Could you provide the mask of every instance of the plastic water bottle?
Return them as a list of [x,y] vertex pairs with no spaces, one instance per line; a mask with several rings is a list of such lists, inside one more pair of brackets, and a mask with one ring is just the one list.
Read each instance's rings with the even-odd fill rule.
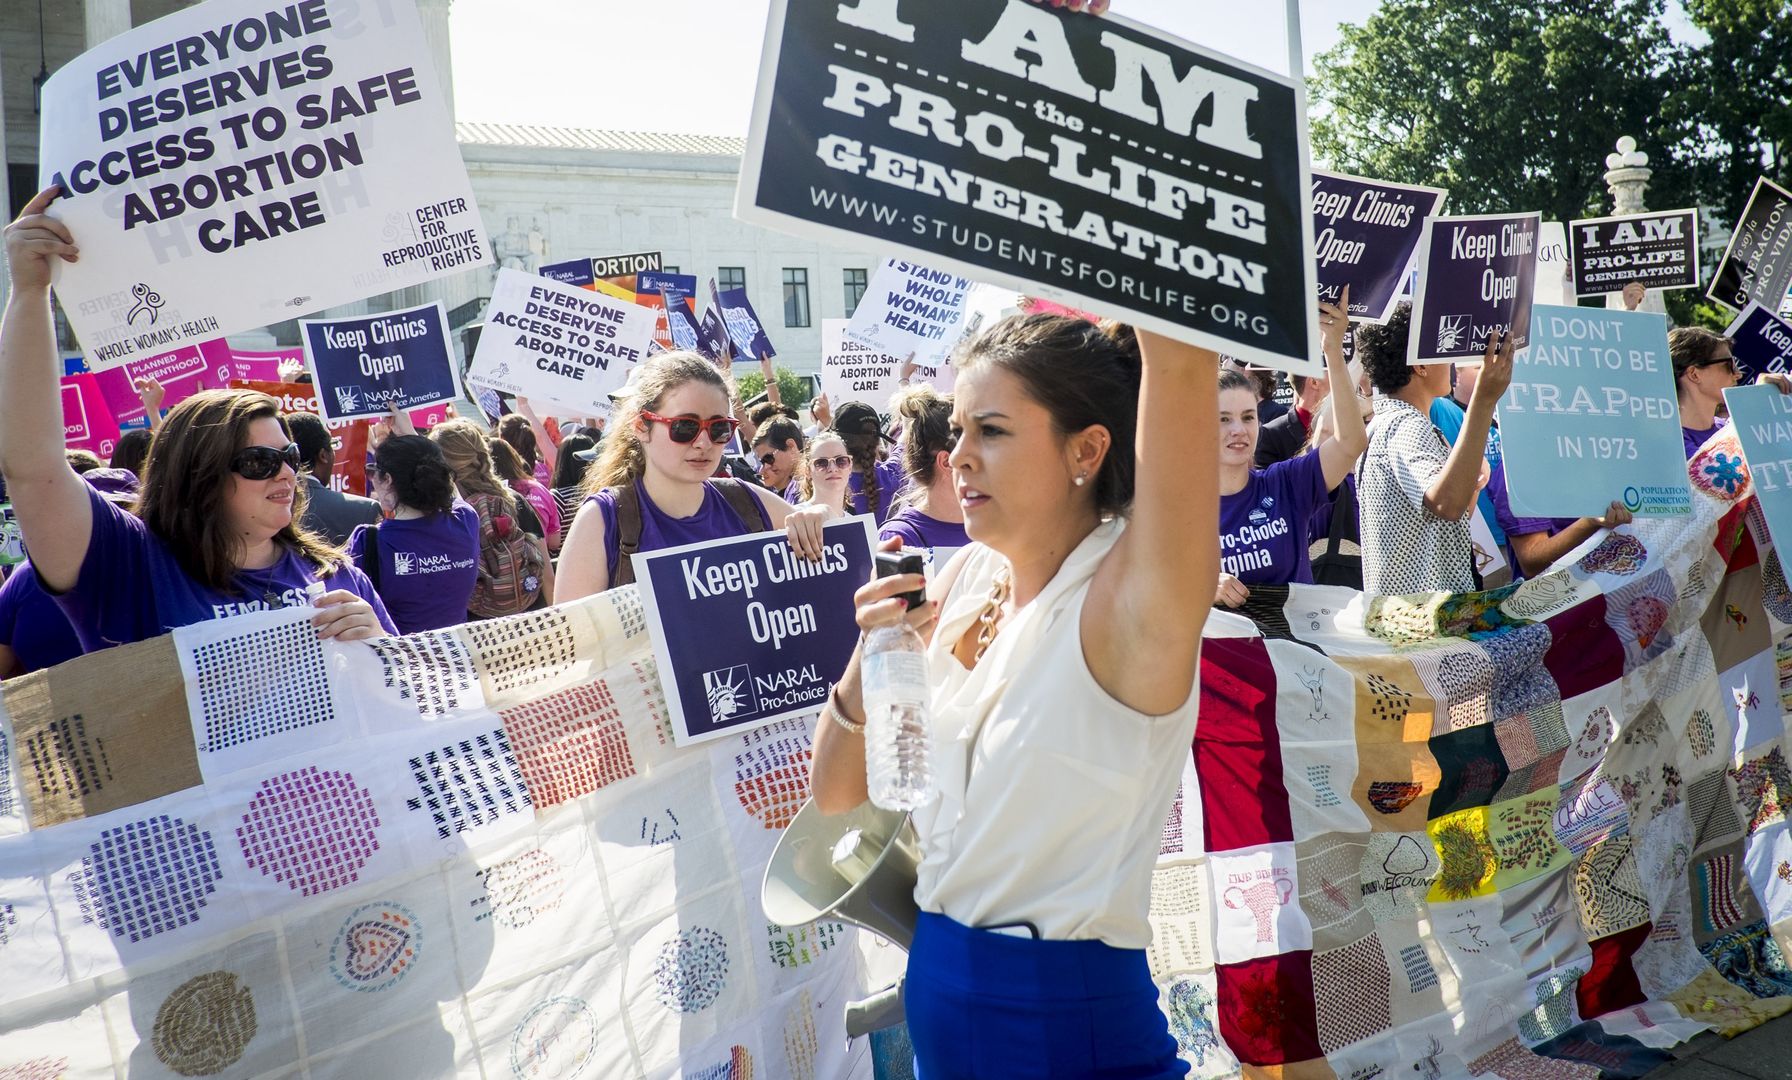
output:
[[867,635],[861,659],[862,694],[866,710],[865,726],[867,779],[871,801],[883,810],[910,811],[930,802],[935,791],[931,760],[930,694],[923,640],[906,622],[872,631]]

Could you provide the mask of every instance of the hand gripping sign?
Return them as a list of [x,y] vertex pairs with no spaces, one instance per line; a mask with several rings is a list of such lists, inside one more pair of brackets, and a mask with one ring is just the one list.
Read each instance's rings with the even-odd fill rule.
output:
[[940,271],[1124,319],[1136,326],[1301,374],[1320,374],[1304,95],[1299,83],[1199,48],[1124,19],[1067,17],[1023,0],[855,0],[817,4],[772,0],[750,138],[737,193],[736,215],[747,222],[832,241],[870,237]]

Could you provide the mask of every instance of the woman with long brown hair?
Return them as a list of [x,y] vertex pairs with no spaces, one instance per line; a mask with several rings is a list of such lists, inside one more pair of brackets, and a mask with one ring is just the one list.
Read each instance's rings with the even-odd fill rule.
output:
[[283,606],[316,606],[315,623],[323,636],[355,641],[394,631],[371,582],[338,551],[296,525],[303,499],[297,472],[299,454],[280,419],[276,399],[250,391],[206,391],[182,402],[170,412],[152,443],[134,516],[110,504],[73,472],[63,457],[58,363],[49,300],[51,259],[79,257],[67,226],[44,213],[58,192],[52,188],[36,195],[4,234],[13,287],[0,328],[0,461],[37,575],[69,617],[86,651],[149,638],[190,623]]
[[[475,618],[495,617],[553,604],[555,596],[554,572],[547,548],[544,526],[527,500],[515,494],[497,474],[491,452],[492,440],[476,422],[458,417],[432,427],[429,438],[440,447],[461,497],[475,510],[480,523],[481,574],[468,615]],[[527,537],[512,539],[513,530]]]
[[566,537],[560,565],[562,600],[590,595],[633,580],[628,554],[783,527],[794,509],[779,496],[755,484],[714,479],[715,470],[738,424],[730,406],[730,388],[712,363],[694,352],[676,351],[660,354],[640,365],[599,447],[599,457],[585,477],[586,499]]

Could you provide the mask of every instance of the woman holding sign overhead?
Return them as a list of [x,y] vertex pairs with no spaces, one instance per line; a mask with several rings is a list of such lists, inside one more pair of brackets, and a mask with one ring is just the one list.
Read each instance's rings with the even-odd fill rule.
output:
[[1330,387],[1331,433],[1313,449],[1260,470],[1253,467],[1259,432],[1256,386],[1247,375],[1230,369],[1219,374],[1220,563],[1217,602],[1228,607],[1242,607],[1249,599],[1251,586],[1313,582],[1309,556],[1309,524],[1316,509],[1342,484],[1369,443],[1360,407],[1341,346],[1348,326],[1348,286],[1336,305],[1319,303],[1319,322]]
[[134,516],[111,504],[73,473],[62,454],[63,422],[49,292],[52,259],[77,260],[79,252],[66,225],[44,213],[58,194],[54,187],[36,195],[4,233],[12,287],[0,333],[0,462],[37,576],[63,609],[86,651],[150,638],[191,623],[283,606],[317,607],[313,621],[323,636],[347,641],[382,636],[393,627],[370,582],[339,551],[297,526],[304,502],[298,474],[299,454],[280,419],[276,399],[250,391],[204,391],[172,409],[153,440]]
[[[1200,636],[1218,577],[1217,355],[1164,338],[1051,314],[1009,317],[960,347],[951,426],[957,440],[947,462],[971,543],[934,578],[929,603],[910,611],[902,595],[927,585],[920,574],[879,578],[858,591],[858,623],[868,631],[906,619],[930,642],[927,655],[937,796],[913,815],[923,851],[915,897],[922,912],[908,962],[905,1003],[919,1074],[927,1077],[1042,1076],[1170,1077],[1184,1074],[1144,954],[1152,934],[1147,915],[1160,834],[1194,732]],[[825,814],[850,811],[868,798],[859,657],[855,655],[834,691],[817,735],[812,775],[815,800]]]
[[587,497],[569,531],[561,554],[557,600],[571,600],[634,581],[631,554],[783,527],[793,508],[776,494],[761,487],[712,476],[740,422],[731,413],[729,387],[713,363],[693,352],[675,351],[661,354],[639,364],[627,397],[620,401],[585,483]]

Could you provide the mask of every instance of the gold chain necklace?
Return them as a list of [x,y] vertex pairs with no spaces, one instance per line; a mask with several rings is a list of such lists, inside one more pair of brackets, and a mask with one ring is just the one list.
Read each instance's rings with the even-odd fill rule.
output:
[[980,662],[996,636],[1002,609],[1009,598],[1011,587],[1011,576],[1009,568],[1005,566],[996,571],[988,598],[978,617],[978,629],[972,665]]

